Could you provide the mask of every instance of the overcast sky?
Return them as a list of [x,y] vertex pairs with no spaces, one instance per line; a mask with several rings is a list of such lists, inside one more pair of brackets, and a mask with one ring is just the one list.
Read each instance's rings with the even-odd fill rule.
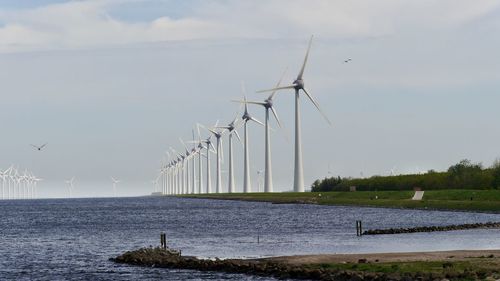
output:
[[[189,139],[196,121],[208,125],[230,122],[240,108],[229,100],[241,97],[241,80],[245,82],[249,100],[265,99],[265,95],[254,92],[273,86],[287,67],[286,81],[291,82],[300,68],[309,37],[315,35],[304,79],[307,86],[334,124],[328,125],[310,102],[302,99],[303,146],[305,181],[308,186],[316,179],[331,175],[354,176],[388,175],[393,168],[397,174],[430,169],[442,170],[464,158],[489,166],[499,154],[500,132],[498,127],[500,98],[500,5],[499,1],[421,0],[277,1],[170,1],[166,0],[38,1],[0,0],[0,120],[1,124],[0,169],[6,169],[12,164],[29,169],[46,180],[40,184],[40,195],[46,197],[67,196],[64,180],[75,176],[76,196],[108,196],[112,194],[111,176],[122,180],[118,195],[138,195],[150,193],[161,161],[167,148],[183,149],[178,138]],[[285,128],[279,130],[274,120],[272,138],[275,190],[292,190],[293,172],[293,95],[284,91],[276,96],[276,108]],[[262,127],[252,124],[249,128],[253,186],[257,189],[257,170],[263,169],[264,136]],[[242,147],[235,143],[237,190],[242,190]],[[262,121],[264,109],[252,106],[249,111]],[[35,151],[29,144],[49,143],[44,151]]]

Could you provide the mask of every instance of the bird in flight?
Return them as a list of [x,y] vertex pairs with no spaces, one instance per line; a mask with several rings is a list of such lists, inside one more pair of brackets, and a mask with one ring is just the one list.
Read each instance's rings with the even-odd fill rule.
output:
[[46,143],[40,146],[35,145],[31,144],[31,146],[32,146],[38,150],[39,151],[40,151],[49,143]]
[[349,58],[345,60],[344,59],[344,63],[347,63],[351,61],[353,59]]

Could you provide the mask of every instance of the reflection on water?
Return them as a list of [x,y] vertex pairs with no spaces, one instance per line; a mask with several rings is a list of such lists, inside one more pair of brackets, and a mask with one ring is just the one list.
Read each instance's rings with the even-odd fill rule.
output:
[[182,250],[183,254],[205,257],[253,257],[300,254],[412,251],[469,249],[500,249],[500,230],[478,230],[355,237],[355,220],[362,220],[365,229],[373,228],[406,227],[500,221],[500,214],[490,214],[347,207],[302,205],[290,205],[248,202],[169,198],[121,198],[117,199],[86,199],[7,201],[0,201],[0,279],[35,280],[77,279],[109,280],[270,280],[265,278],[206,272],[143,268],[114,264],[107,259],[128,250],[151,245],[159,245],[159,232],[166,232],[169,245]]

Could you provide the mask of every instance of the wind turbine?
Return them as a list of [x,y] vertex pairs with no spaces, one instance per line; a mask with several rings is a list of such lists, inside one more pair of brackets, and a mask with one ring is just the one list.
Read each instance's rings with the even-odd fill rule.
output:
[[320,108],[318,103],[304,86],[303,76],[309,53],[313,37],[311,36],[308,47],[302,66],[298,75],[291,85],[273,88],[268,90],[258,91],[259,92],[270,92],[278,90],[289,89],[294,89],[295,93],[295,150],[294,183],[294,192],[304,192],[304,182],[303,169],[302,152],[301,137],[300,114],[299,102],[301,90],[309,99],[323,116],[330,125],[331,123],[327,117]]
[[[217,131],[211,128],[207,128],[208,131],[212,134],[213,134],[216,139],[216,193],[221,193],[221,184],[222,186],[221,177],[221,157],[223,157],[222,138],[224,130],[220,131]],[[216,124],[214,128],[217,128],[217,124]]]
[[234,175],[233,170],[233,147],[232,142],[233,132],[241,143],[241,139],[236,129],[236,128],[239,124],[238,123],[239,119],[237,118],[236,118],[226,126],[217,127],[220,128],[229,130],[228,131],[228,152],[229,162],[228,167],[229,165],[228,174],[228,192],[230,193],[234,193],[235,191]]
[[184,178],[185,186],[185,194],[187,194],[191,193],[190,176],[189,160],[191,159],[191,152],[188,148],[184,142],[181,138],[179,138],[180,142],[181,142],[185,149],[185,180]]
[[5,198],[5,182],[7,178],[8,174],[7,176],[7,171],[1,171],[0,169],[0,177],[2,180],[2,200],[6,199]]
[[[203,144],[204,141],[201,138],[201,136],[199,128],[202,124],[197,124],[198,141],[194,141],[194,130],[193,133],[193,141],[190,142],[197,146],[194,149],[198,155],[198,189],[194,192],[199,194],[203,193],[202,190],[203,183],[202,172],[202,159],[203,155],[202,151],[205,147]],[[194,168],[193,166],[193,178],[194,176]],[[194,185],[194,181],[193,179],[193,183]],[[208,152],[208,147],[207,150]]]
[[43,179],[36,177],[34,179],[33,193],[33,197],[36,198],[38,198],[37,193],[38,195],[37,190],[37,184],[38,182],[43,180]]
[[[206,167],[207,165],[206,182],[206,193],[212,193],[211,188],[211,178],[210,159],[210,152],[212,152],[211,148],[212,149],[215,150],[215,148],[212,143],[211,138],[212,137],[210,134],[210,136],[203,140],[201,141],[207,146],[205,146],[207,151],[206,156],[207,162]],[[203,127],[203,125],[199,124],[197,125]]]
[[73,176],[70,180],[66,180],[65,183],[69,185],[68,187],[69,191],[69,198],[73,197],[72,196],[72,191],[74,187],[74,179],[75,179]]
[[121,181],[119,180],[118,180],[112,177],[110,177],[113,182],[113,187],[114,197],[116,197],[116,185]]
[[[244,122],[244,172],[243,193],[250,193],[251,191],[250,169],[249,154],[248,131],[248,121],[253,121],[261,125],[265,125],[253,117],[249,114],[248,109],[246,97],[244,94],[244,113],[242,119]],[[242,83],[242,88],[243,92],[245,92],[243,84]]]
[[[275,118],[279,126],[281,126],[277,113],[273,105],[273,98],[276,92],[277,91],[273,91],[264,102],[250,101],[246,101],[243,103],[250,104],[254,104],[263,106],[265,110],[265,154],[264,187],[264,192],[273,192],[272,170],[271,159],[270,129],[269,122],[270,116],[269,111],[271,111]],[[276,88],[280,86],[281,82],[286,71],[285,71],[275,87]]]
[[12,199],[11,192],[11,182],[12,184],[14,183],[13,166],[12,164],[5,172],[7,174],[8,184],[8,190],[7,199]]

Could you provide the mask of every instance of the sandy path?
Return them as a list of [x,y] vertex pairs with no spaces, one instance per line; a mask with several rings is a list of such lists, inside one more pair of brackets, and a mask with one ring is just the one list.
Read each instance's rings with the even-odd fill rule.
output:
[[333,263],[358,262],[359,259],[365,259],[369,262],[388,262],[421,261],[438,261],[447,260],[451,261],[462,260],[469,258],[477,258],[477,257],[494,255],[496,257],[500,257],[500,250],[460,250],[456,251],[447,251],[425,252],[393,253],[382,253],[360,254],[333,254],[311,255],[288,256],[267,258],[262,260],[268,260],[281,262],[298,265],[303,264]]

